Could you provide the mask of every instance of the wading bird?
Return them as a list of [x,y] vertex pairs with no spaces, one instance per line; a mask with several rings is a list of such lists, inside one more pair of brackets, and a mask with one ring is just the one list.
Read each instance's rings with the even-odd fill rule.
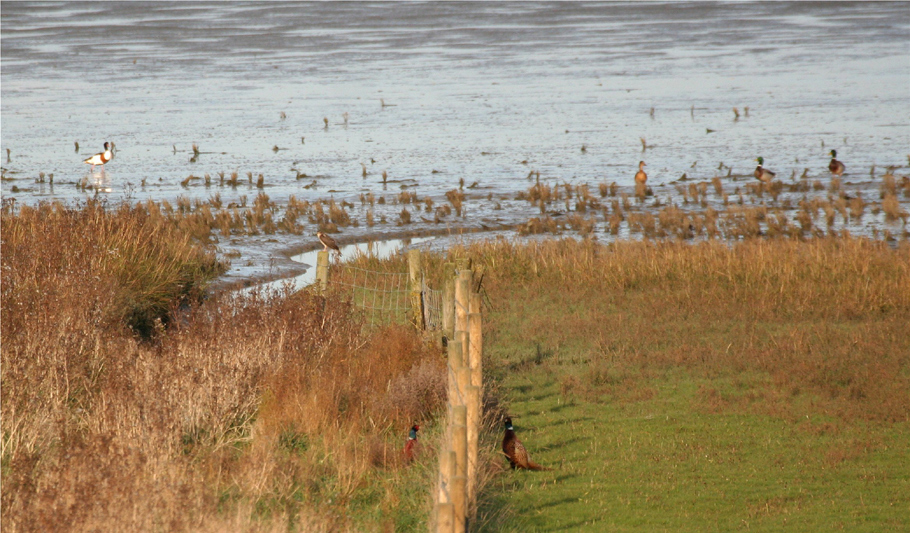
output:
[[505,425],[505,432],[502,444],[502,448],[510,463],[512,469],[518,468],[532,470],[549,470],[531,461],[528,453],[524,446],[517,438],[514,431],[511,418],[507,417],[504,421]]
[[776,175],[775,173],[767,169],[763,168],[763,157],[760,156],[755,160],[759,163],[754,172],[754,177],[759,180],[765,183],[770,183]]
[[845,165],[841,162],[836,159],[837,155],[836,150],[831,150],[830,154],[832,158],[829,164],[828,168],[830,172],[838,176],[843,174],[845,170]]
[[409,431],[409,435],[404,448],[404,455],[407,462],[412,461],[419,451],[419,444],[417,434],[420,428],[419,425],[414,424]]
[[335,251],[340,255],[340,250],[336,242],[333,238],[326,234],[320,231],[316,234],[319,240],[324,246],[324,251],[328,251],[330,248]]
[[91,171],[94,171],[95,166],[100,165],[104,170],[104,164],[109,162],[113,157],[109,142],[104,142],[104,151],[96,154],[84,160],[84,163],[92,165]]

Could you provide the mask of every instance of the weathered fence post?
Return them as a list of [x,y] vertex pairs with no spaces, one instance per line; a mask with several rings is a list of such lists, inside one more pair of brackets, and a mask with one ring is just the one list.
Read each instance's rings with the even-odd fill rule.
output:
[[457,264],[458,269],[457,274],[457,280],[455,286],[455,325],[456,339],[458,331],[467,331],[467,320],[468,308],[470,304],[470,297],[472,277],[472,273],[467,260],[459,260]]
[[445,283],[443,297],[443,327],[448,340],[448,375],[447,430],[440,456],[440,477],[436,513],[436,531],[467,531],[476,508],[476,492],[480,421],[482,417],[482,328],[480,296],[473,292],[473,274],[469,259],[459,259],[455,265],[445,264]]
[[479,452],[479,430],[482,417],[482,329],[481,300],[479,293],[472,293],[468,318],[468,331],[469,345],[466,365],[470,371],[469,385],[467,393],[467,402],[468,476],[468,497],[471,507],[471,513],[475,509],[477,472]]
[[453,407],[453,421],[452,446],[455,453],[455,470],[451,486],[451,496],[454,507],[455,521],[455,530],[460,533],[466,531],[467,512],[468,508],[467,497],[467,443],[466,410],[464,405]]
[[455,316],[455,263],[445,263],[444,267],[443,288],[442,318],[443,324],[443,334],[447,340],[451,340],[454,338]]
[[411,321],[417,328],[421,330],[425,329],[422,293],[421,264],[420,250],[412,249],[408,251],[409,277],[409,294],[412,311]]
[[324,293],[327,288],[329,260],[329,251],[319,251],[317,254],[316,277],[320,291]]

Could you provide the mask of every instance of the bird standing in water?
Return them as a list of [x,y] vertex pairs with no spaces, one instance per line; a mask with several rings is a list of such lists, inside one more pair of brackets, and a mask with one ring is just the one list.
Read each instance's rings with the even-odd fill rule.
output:
[[409,431],[409,435],[404,448],[404,453],[405,459],[409,462],[414,459],[419,451],[419,444],[417,434],[420,428],[419,425],[414,424]]
[[504,422],[505,424],[505,432],[502,444],[502,448],[510,463],[512,469],[518,468],[532,470],[550,470],[531,461],[528,453],[523,444],[517,438],[514,431],[511,418],[507,417]]
[[641,160],[639,164],[639,169],[634,178],[637,185],[642,185],[642,186],[646,183],[647,179],[647,175],[644,171],[643,167],[647,165]]
[[830,154],[832,158],[829,164],[828,168],[831,173],[839,176],[843,174],[845,170],[845,165],[841,162],[836,159],[837,155],[836,150],[831,150]]
[[763,157],[759,157],[755,160],[759,163],[754,172],[754,177],[759,180],[765,183],[770,183],[776,175],[775,173],[767,169],[763,168]]
[[336,242],[333,238],[326,234],[320,231],[316,234],[319,240],[324,246],[324,251],[328,251],[330,248],[335,251],[340,255],[340,250]]
[[84,160],[84,163],[92,165],[91,171],[94,171],[95,166],[100,165],[104,170],[104,164],[110,161],[113,157],[109,142],[104,142],[104,151],[96,154]]

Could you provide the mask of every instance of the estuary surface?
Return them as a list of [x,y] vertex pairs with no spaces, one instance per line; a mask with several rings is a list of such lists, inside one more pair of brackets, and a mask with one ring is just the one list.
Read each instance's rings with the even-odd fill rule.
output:
[[[820,181],[820,195],[829,188],[828,152],[835,148],[848,170],[842,179],[847,194],[877,201],[882,174],[892,165],[897,176],[906,175],[910,150],[910,4],[906,3],[411,3],[84,3],[2,2],[0,74],[3,175],[0,195],[21,205],[56,198],[73,204],[99,195],[111,201],[207,201],[217,194],[221,203],[242,205],[264,192],[280,209],[289,199],[346,201],[358,226],[341,227],[338,238],[350,241],[408,228],[438,232],[468,227],[506,231],[541,211],[516,195],[535,183],[527,175],[539,171],[540,182],[552,185],[614,183],[630,195],[639,160],[645,160],[654,197],[640,208],[685,204],[679,187],[672,185],[685,173],[690,182],[721,177],[729,194],[749,179],[758,156],[785,181]],[[232,275],[244,276],[262,268],[277,251],[315,244],[313,224],[302,235],[220,238],[221,251],[242,250]],[[463,179],[465,212],[438,223],[430,213],[403,224],[396,199],[403,190],[442,204]],[[859,235],[890,227],[881,214],[869,212],[837,224]],[[103,172],[91,173],[82,160],[101,149],[104,140],[116,143],[116,156]],[[631,236],[629,227],[610,235],[605,218],[597,219],[592,235],[602,239]],[[367,206],[359,197],[371,193],[389,202]],[[238,185],[226,186],[219,174],[240,176]],[[367,209],[374,209],[377,225],[362,224]],[[791,193],[791,208],[809,192]],[[767,197],[745,201],[770,205]],[[569,203],[549,210],[568,212]],[[910,198],[898,195],[905,210]],[[720,196],[707,202],[720,208]]]

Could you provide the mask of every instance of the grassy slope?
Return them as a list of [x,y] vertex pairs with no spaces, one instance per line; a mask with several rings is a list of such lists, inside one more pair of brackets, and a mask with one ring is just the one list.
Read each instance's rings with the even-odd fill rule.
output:
[[[905,462],[910,452],[910,425],[907,418],[910,344],[906,298],[888,302],[886,277],[866,277],[882,290],[830,301],[806,301],[806,310],[791,301],[769,301],[778,297],[763,284],[773,273],[757,274],[754,287],[723,283],[725,255],[683,250],[643,252],[641,257],[575,262],[574,273],[567,273],[574,251],[540,249],[528,254],[514,251],[510,275],[489,269],[491,300],[509,302],[491,312],[492,331],[485,345],[492,369],[509,401],[518,434],[536,461],[555,468],[548,472],[506,472],[489,488],[480,529],[526,531],[792,530],[813,531],[836,529],[856,531],[904,530],[910,527],[910,478]],[[787,247],[747,248],[733,254],[770,254],[781,270],[827,271],[818,280],[844,278],[857,265],[894,261],[888,279],[906,283],[906,249],[899,254],[863,249],[823,250],[815,256],[821,262],[840,261],[838,268],[816,264]],[[665,273],[647,279],[634,275],[636,264],[661,264]],[[492,267],[497,250],[474,250]],[[524,262],[532,266],[535,276],[516,275]],[[596,270],[607,265],[621,283]],[[856,294],[858,290],[841,279],[841,289]],[[674,270],[674,262],[685,262],[686,268]]]

